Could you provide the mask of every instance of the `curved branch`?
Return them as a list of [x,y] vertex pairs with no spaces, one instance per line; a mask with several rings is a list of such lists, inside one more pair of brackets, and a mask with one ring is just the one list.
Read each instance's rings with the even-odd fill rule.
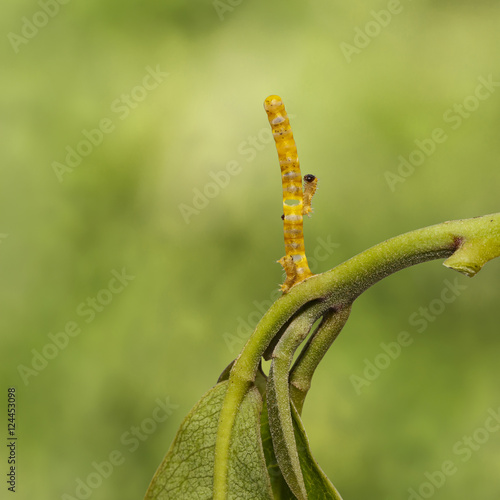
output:
[[333,305],[347,307],[365,290],[385,277],[397,271],[425,261],[447,258],[444,265],[470,276],[475,275],[486,262],[500,255],[500,213],[476,218],[447,222],[403,234],[372,247],[325,273],[313,276],[292,287],[290,291],[275,302],[263,317],[238,357],[231,371],[228,387],[220,417],[216,444],[214,474],[214,500],[225,500],[227,491],[227,464],[231,435],[238,407],[255,377],[262,355],[282,326],[303,306],[309,301],[323,299],[324,310],[320,315]]

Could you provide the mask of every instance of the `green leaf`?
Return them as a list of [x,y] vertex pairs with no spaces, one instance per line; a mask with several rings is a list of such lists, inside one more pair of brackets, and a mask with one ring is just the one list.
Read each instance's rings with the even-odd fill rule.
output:
[[[196,500],[211,499],[213,495],[213,476],[215,443],[220,413],[229,382],[225,381],[218,384],[205,394],[184,420],[168,452],[153,478],[144,500]],[[254,500],[255,498],[272,500],[271,485],[265,462],[260,433],[260,416],[262,409],[262,399],[256,387],[252,386],[245,396],[239,409],[231,437],[231,444],[228,465],[228,499]]]
[[267,397],[269,421],[274,450],[281,470],[291,490],[298,499],[307,500],[307,491],[305,486],[296,444],[290,405],[289,378],[289,371],[295,351],[310,331],[321,312],[322,304],[320,303],[311,306],[293,319],[278,342],[272,355],[273,360],[270,368],[267,386]]
[[[292,404],[292,415],[295,438],[298,451],[300,464],[308,497],[311,500],[342,500],[341,496],[319,466],[312,455],[307,436],[297,411]],[[278,465],[278,461],[274,452],[268,418],[267,405],[265,401],[261,417],[261,431],[263,447],[274,496],[274,500],[297,500],[288,486]]]
[[238,412],[232,437],[228,479],[228,499],[240,500],[249,499],[273,500],[270,479],[267,471],[261,439],[260,426],[260,416],[262,409],[262,398],[257,388],[253,386],[245,397]]
[[299,458],[303,476],[309,500],[342,500],[341,496],[317,463],[312,455],[307,436],[300,417],[293,404],[291,406],[295,437],[299,454]]
[[265,400],[261,416],[261,431],[262,441],[267,467],[271,482],[273,494],[275,500],[296,500],[296,498],[291,491],[286,482],[280,470],[276,456],[274,452],[269,424],[269,419],[267,407]]

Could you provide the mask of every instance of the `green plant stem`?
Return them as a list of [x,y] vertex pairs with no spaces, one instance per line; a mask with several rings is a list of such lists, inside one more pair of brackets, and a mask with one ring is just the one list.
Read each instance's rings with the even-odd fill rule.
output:
[[227,465],[232,430],[239,406],[255,377],[262,355],[278,331],[303,305],[312,300],[324,299],[325,311],[333,305],[345,307],[350,304],[365,290],[385,277],[397,271],[425,261],[448,258],[443,264],[470,276],[475,275],[486,262],[500,255],[500,213],[476,218],[446,222],[400,235],[377,245],[361,253],[326,273],[313,276],[298,284],[274,303],[261,320],[237,359],[231,371],[228,387],[220,417],[216,444],[214,474],[214,500],[225,500],[227,496]]
[[340,309],[331,309],[324,314],[322,321],[318,328],[303,349],[296,361],[289,375],[290,397],[299,415],[301,415],[304,402],[311,385],[311,380],[317,367],[330,347],[341,331],[350,314],[351,306]]

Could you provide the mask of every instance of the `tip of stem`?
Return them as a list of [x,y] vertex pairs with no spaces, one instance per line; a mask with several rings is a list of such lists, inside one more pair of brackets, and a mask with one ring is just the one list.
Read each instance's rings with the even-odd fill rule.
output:
[[449,268],[457,271],[469,277],[474,277],[481,269],[483,267],[469,262],[452,262],[451,264],[446,261],[442,264]]

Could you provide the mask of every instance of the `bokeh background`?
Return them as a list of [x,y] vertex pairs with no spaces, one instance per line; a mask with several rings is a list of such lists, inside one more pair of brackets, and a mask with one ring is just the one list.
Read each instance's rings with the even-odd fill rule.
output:
[[[115,451],[124,460],[87,492],[91,499],[140,499],[185,415],[234,357],[284,277],[277,261],[283,254],[279,165],[262,103],[268,94],[281,94],[290,113],[303,171],[320,177],[313,217],[305,222],[306,244],[315,272],[323,272],[381,240],[429,224],[499,211],[500,87],[494,85],[484,101],[471,99],[482,78],[500,82],[499,2],[373,1],[334,2],[194,0],[47,3],[8,0],[0,19],[2,74],[0,86],[2,170],[0,190],[1,346],[2,408],[6,408],[7,386],[18,388],[18,499],[84,498],[76,487]],[[500,262],[492,262],[472,281],[433,262],[403,271],[372,288],[356,302],[350,321],[317,372],[303,415],[315,456],[346,499],[406,499],[449,459],[457,466],[441,487],[423,488],[424,499],[499,498],[500,432],[482,432],[490,411],[499,409],[499,302]],[[353,382],[401,331],[408,331],[414,343],[357,392]],[[438,127],[448,136],[414,171],[390,187],[386,172],[398,173],[399,156],[407,157]],[[82,331],[56,352],[46,346],[71,321]],[[113,271],[134,277],[120,293],[106,293]],[[448,305],[439,300],[447,280],[465,286]],[[20,375],[43,350],[53,356],[36,374]],[[159,399],[176,407],[164,422],[153,421]],[[68,148],[79,148],[87,155],[64,169]],[[431,304],[431,319],[414,323]],[[475,110],[456,118],[463,103]],[[86,149],[84,129],[96,142]],[[86,302],[97,299],[92,317]],[[390,7],[398,14],[375,14]],[[465,445],[464,436],[473,436],[472,445]],[[102,124],[107,133],[91,132]],[[130,444],[135,427],[141,434]],[[144,77],[156,71],[156,81]]]

